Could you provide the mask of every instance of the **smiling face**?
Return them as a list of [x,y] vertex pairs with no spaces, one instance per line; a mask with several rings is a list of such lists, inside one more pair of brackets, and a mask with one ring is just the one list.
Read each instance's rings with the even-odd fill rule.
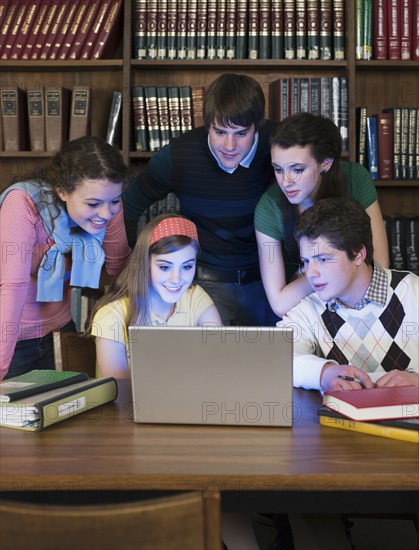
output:
[[309,147],[294,146],[287,149],[283,149],[277,145],[273,145],[271,149],[271,158],[276,180],[280,188],[290,202],[299,206],[301,211],[306,209],[313,205],[317,193],[320,186],[321,178],[321,172],[327,171],[331,166],[333,161],[329,158],[319,164],[313,157]]
[[255,126],[253,123],[250,127],[236,126],[225,126],[218,124],[216,121],[210,125],[209,132],[209,140],[211,148],[221,164],[227,168],[235,168],[248,154],[254,142],[255,130]]
[[360,251],[353,260],[349,259],[346,252],[335,248],[325,239],[320,236],[312,240],[302,236],[299,243],[301,259],[303,263],[306,276],[313,289],[325,303],[338,297],[344,304],[352,307],[362,298],[368,285],[370,276],[369,269],[364,262],[365,256],[365,247]]
[[151,309],[158,314],[167,310],[167,305],[171,306],[177,303],[182,295],[189,287],[192,283],[194,277],[196,266],[196,250],[194,246],[189,245],[175,252],[164,254],[152,254],[150,258],[151,288]]
[[105,229],[108,222],[118,213],[121,208],[121,203],[122,183],[114,183],[107,180],[93,180],[89,179],[82,182],[71,194],[61,190],[57,190],[58,195],[66,204],[68,215],[76,224],[87,232],[94,235],[100,233]]

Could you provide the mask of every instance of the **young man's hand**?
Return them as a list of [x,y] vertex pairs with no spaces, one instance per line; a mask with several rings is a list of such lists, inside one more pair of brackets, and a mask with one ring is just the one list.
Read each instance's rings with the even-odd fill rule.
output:
[[414,372],[395,370],[393,370],[388,372],[378,379],[376,383],[376,387],[392,387],[408,385],[413,385],[419,388],[419,375]]
[[337,365],[334,363],[326,363],[323,367],[320,377],[320,384],[323,390],[346,390],[368,388],[373,388],[374,384],[368,374],[356,367],[351,365]]

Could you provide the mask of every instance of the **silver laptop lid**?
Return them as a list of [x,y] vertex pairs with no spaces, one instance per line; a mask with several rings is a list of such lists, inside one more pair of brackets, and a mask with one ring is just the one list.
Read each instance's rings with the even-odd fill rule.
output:
[[148,423],[176,423],[181,424],[291,426],[293,417],[292,390],[292,329],[272,327],[211,327],[129,327],[129,345],[135,422]]

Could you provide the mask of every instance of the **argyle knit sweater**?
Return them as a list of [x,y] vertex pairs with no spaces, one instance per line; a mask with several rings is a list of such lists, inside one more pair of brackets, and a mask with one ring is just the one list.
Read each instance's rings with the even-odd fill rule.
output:
[[368,373],[377,372],[386,372],[394,369],[419,371],[419,277],[411,273],[385,269],[388,280],[386,302],[383,307],[371,301],[361,310],[338,306],[335,311],[330,311],[325,303],[314,293],[304,299],[288,313],[277,326],[290,327],[294,329],[294,371],[293,378],[294,386],[309,389],[320,389],[320,373],[325,363],[331,361],[341,364],[352,364]]

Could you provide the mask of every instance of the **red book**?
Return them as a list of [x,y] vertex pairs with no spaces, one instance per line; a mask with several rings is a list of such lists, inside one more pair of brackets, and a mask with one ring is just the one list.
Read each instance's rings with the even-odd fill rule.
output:
[[52,24],[51,30],[48,36],[40,53],[39,58],[44,60],[49,59],[53,49],[57,37],[60,33],[65,21],[67,18],[68,11],[70,6],[70,2],[65,2],[60,4],[57,11]]
[[32,53],[36,45],[41,28],[41,26],[46,17],[49,8],[50,0],[44,0],[39,6],[39,8],[35,14],[33,24],[30,29],[25,43],[21,53],[20,59],[25,60],[31,59]]
[[379,179],[393,179],[393,119],[391,113],[379,113],[377,116],[377,126],[378,148],[378,175]]
[[52,44],[50,49],[48,49],[48,52],[42,51],[41,56],[46,53],[48,57],[46,58],[53,60],[58,59],[58,55],[63,45],[71,24],[76,13],[78,9],[78,1],[73,1],[64,6],[64,12],[60,23],[55,31],[55,23],[52,32],[53,30]]
[[323,396],[323,404],[330,409],[334,410],[354,420],[381,420],[393,418],[401,418],[405,419],[419,417],[419,388],[415,386],[409,385],[410,386],[389,387],[353,390],[348,390],[326,391]]
[[388,33],[387,22],[388,18],[387,7],[387,0],[376,0],[373,4],[374,15],[373,18],[373,58],[376,60],[387,60],[388,56]]
[[418,0],[400,0],[399,5],[400,17],[400,37],[401,59],[404,60],[410,60],[411,58],[413,26],[412,23],[413,5],[413,1],[415,2]]
[[91,0],[84,0],[83,10],[78,15],[78,23],[75,37],[74,38],[67,53],[66,59],[81,59],[83,49],[89,47],[88,41],[91,35],[91,30],[95,22],[96,16],[100,6],[100,0],[93,1]]
[[60,0],[52,0],[49,5],[44,18],[41,24],[39,33],[38,34],[33,48],[31,54],[31,59],[35,60],[39,60],[40,56],[45,44],[50,36],[51,30],[59,9],[60,5]]
[[[12,52],[16,52],[15,48],[14,48],[16,41],[20,41],[21,29],[24,23],[24,20],[29,4],[28,0],[25,0],[21,2],[20,1],[19,6],[5,36],[5,42],[2,50],[1,59],[5,60],[8,59],[12,59]],[[17,59],[16,54],[13,59]]]
[[30,35],[32,27],[35,25],[36,15],[39,9],[40,5],[37,0],[30,0],[27,4],[26,10],[22,18],[21,24],[19,26],[17,30],[17,34],[12,48],[9,55],[9,59],[16,60],[21,58],[26,43]]
[[69,53],[73,45],[76,40],[77,35],[80,31],[81,26],[83,21],[86,16],[89,0],[79,0],[76,2],[77,6],[72,16],[71,22],[68,24],[66,33],[62,42],[60,49],[55,51],[56,59],[63,60],[68,59]]
[[199,127],[204,125],[203,116],[203,108],[204,104],[205,88],[202,86],[192,86],[192,110],[193,126],[194,128]]
[[[112,58],[118,45],[120,42],[122,34],[122,14],[123,0],[113,0],[110,5],[110,9],[106,12],[105,17],[97,35],[97,41],[93,43],[93,48],[91,56],[87,59],[101,59]],[[82,54],[82,58],[84,58],[83,53]]]
[[400,21],[400,13],[398,9],[399,0],[388,0],[387,8],[388,7],[387,13],[388,17],[388,60],[401,60],[401,44],[400,40],[401,36]]

